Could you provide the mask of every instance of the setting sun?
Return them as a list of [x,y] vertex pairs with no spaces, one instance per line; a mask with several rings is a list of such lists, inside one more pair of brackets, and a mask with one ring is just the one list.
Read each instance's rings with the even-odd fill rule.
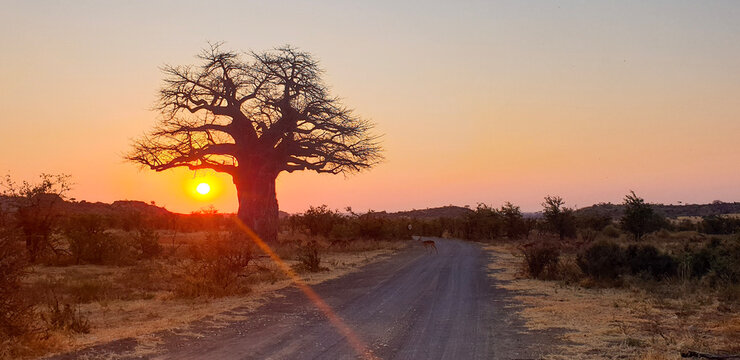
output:
[[197,185],[196,190],[199,194],[204,195],[209,193],[211,189],[210,185],[206,183],[201,183]]

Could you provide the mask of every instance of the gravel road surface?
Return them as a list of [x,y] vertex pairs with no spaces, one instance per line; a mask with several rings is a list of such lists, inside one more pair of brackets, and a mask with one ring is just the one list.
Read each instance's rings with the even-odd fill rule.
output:
[[[513,300],[513,293],[497,286],[497,281],[489,276],[487,266],[493,255],[484,251],[478,244],[456,240],[423,238],[435,240],[438,253],[430,252],[417,241],[388,259],[368,265],[354,273],[312,287],[364,344],[374,358],[387,359],[536,359],[547,353],[556,339],[556,333],[528,331],[516,311],[520,304]],[[352,359],[364,358],[298,288],[282,289],[268,304],[247,315],[249,319],[216,326],[207,320],[194,324],[187,329],[168,331],[155,334],[159,341],[142,358],[165,359]],[[142,343],[134,339],[125,339],[57,357],[57,359],[86,358],[124,359],[141,358]]]

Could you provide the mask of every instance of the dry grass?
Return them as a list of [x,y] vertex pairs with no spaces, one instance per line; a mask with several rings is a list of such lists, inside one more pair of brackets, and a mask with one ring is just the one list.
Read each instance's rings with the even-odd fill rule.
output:
[[678,284],[669,284],[675,297],[660,296],[636,287],[599,289],[526,278],[522,270],[522,262],[514,245],[493,245],[487,247],[494,259],[488,267],[495,271],[490,275],[503,281],[500,286],[517,292],[516,298],[527,306],[521,312],[529,329],[563,328],[568,330],[556,352],[548,357],[552,359],[605,359],[622,358],[645,359],[679,359],[682,350],[696,350],[712,353],[740,353],[740,314],[736,311],[727,311],[715,296],[680,288]]
[[[235,320],[248,315],[218,315],[236,308],[255,309],[270,299],[276,291],[291,285],[290,281],[269,258],[259,257],[248,265],[237,278],[239,291],[230,292],[223,296],[184,297],[178,293],[178,284],[192,259],[187,257],[188,248],[205,240],[205,233],[180,235],[174,240],[162,235],[162,245],[176,244],[169,258],[138,261],[136,265],[124,267],[83,265],[62,267],[35,266],[24,280],[30,295],[39,299],[57,298],[61,307],[69,303],[90,323],[90,333],[82,334],[59,330],[46,330],[45,336],[29,338],[13,344],[0,343],[0,358],[32,358],[47,353],[64,352],[96,344],[129,337],[148,339],[146,335],[157,331],[179,327],[208,316],[221,321]],[[365,241],[359,240],[340,247],[333,247],[322,241],[321,249],[322,271],[313,273],[301,271],[300,275],[307,284],[315,284],[356,271],[360,266],[380,260],[405,245],[400,241]],[[297,269],[299,247],[290,242],[276,245],[274,250],[291,266]]]

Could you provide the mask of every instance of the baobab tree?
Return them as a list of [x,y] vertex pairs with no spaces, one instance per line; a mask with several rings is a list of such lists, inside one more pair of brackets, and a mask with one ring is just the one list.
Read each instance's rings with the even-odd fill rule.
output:
[[241,53],[223,50],[221,44],[212,44],[198,55],[199,64],[194,66],[164,66],[165,79],[157,103],[161,116],[154,130],[135,142],[127,159],[159,172],[181,166],[193,170],[208,169],[230,174],[236,187],[239,204],[238,217],[266,241],[276,240],[278,229],[278,206],[274,184],[279,173],[304,170],[335,174],[356,172],[372,167],[382,159],[377,136],[372,134],[373,124],[357,116],[337,98],[332,96],[322,80],[322,69],[310,54],[288,46],[260,53]]

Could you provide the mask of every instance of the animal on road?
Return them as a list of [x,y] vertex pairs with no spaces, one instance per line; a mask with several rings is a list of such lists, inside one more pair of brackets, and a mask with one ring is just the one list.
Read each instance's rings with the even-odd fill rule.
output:
[[427,250],[431,251],[431,249],[434,249],[435,253],[438,253],[438,251],[436,247],[435,242],[431,240],[425,240],[421,243],[424,245],[425,249],[429,249]]

